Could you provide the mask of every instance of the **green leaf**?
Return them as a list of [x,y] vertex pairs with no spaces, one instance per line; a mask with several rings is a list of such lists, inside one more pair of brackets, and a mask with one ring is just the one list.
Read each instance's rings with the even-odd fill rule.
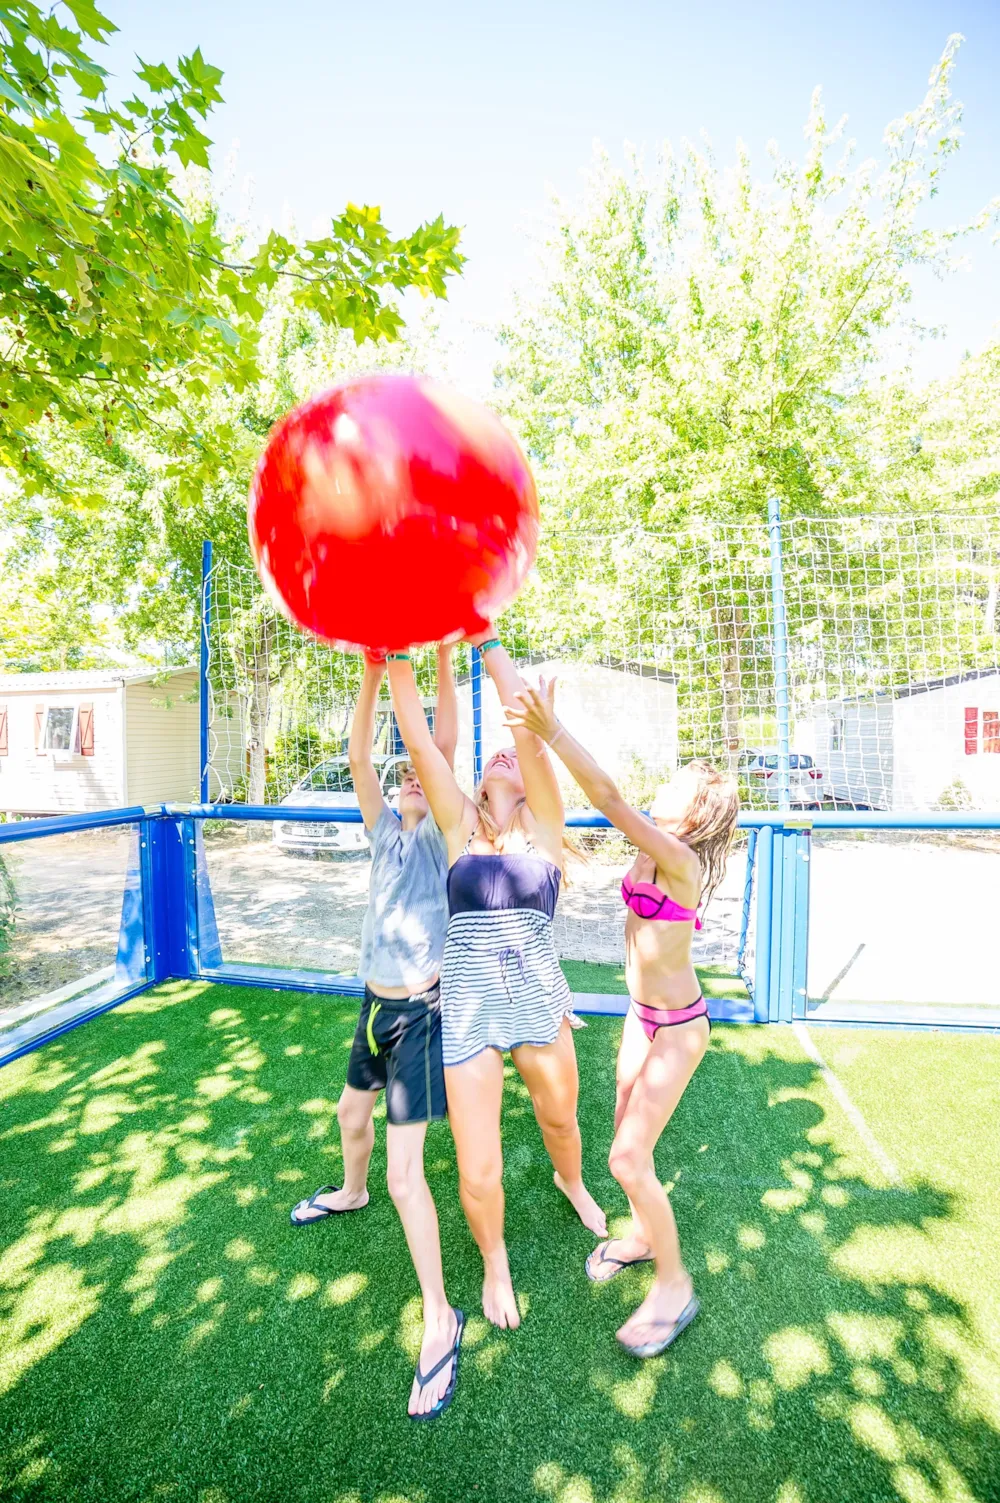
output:
[[0,76],[0,94],[29,116],[35,116],[38,112],[37,108],[22,94]]
[[109,36],[118,31],[117,27],[97,9],[92,0],[62,0],[66,7],[83,33],[95,41],[102,42]]
[[178,80],[165,64],[148,65],[144,63],[137,72],[137,76],[155,93],[162,94],[176,87]]

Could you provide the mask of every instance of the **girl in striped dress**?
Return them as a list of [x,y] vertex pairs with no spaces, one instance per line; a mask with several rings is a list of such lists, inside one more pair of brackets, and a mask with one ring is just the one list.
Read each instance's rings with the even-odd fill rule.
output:
[[[515,746],[491,757],[474,801],[461,790],[447,762],[432,742],[407,654],[389,654],[388,671],[396,719],[434,817],[448,844],[449,922],[441,973],[442,1044],[449,1117],[456,1146],[462,1205],[484,1261],[483,1310],[498,1327],[517,1327],[520,1321],[505,1250],[500,1126],[504,1052],[508,1051],[528,1090],[558,1186],[586,1226],[600,1236],[606,1235],[605,1216],[584,1186],[577,1109],[578,1083],[569,989],[558,963],[552,936],[552,919],[561,881],[564,852],[564,812],[556,778],[541,740],[529,731],[514,731]],[[490,631],[468,639],[479,651],[504,704],[524,686],[499,640]]]

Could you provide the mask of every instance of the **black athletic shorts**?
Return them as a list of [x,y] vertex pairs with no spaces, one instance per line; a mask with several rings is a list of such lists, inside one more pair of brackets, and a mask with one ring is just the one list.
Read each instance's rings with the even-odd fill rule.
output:
[[348,1062],[347,1084],[360,1091],[386,1090],[387,1121],[397,1126],[442,1119],[447,1115],[442,1056],[439,982],[425,992],[401,999],[378,998],[367,986]]

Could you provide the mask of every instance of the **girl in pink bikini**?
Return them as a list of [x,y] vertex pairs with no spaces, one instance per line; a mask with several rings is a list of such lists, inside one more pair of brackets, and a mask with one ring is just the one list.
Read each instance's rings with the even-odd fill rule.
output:
[[600,1242],[586,1261],[589,1279],[603,1283],[633,1264],[655,1262],[655,1279],[649,1294],[617,1334],[624,1348],[637,1357],[653,1357],[667,1348],[698,1313],[699,1304],[682,1260],[672,1206],[654,1170],[653,1151],[707,1048],[710,1030],[707,1008],[691,959],[691,942],[699,917],[722,877],[737,825],[739,806],[736,780],[704,761],[692,761],[657,791],[649,818],[626,803],[613,781],[558,721],[554,711],[554,681],[539,680],[539,689],[522,690],[506,712],[509,725],[536,733],[556,753],[596,808],[638,848],[639,854],[621,887],[625,909],[626,978],[631,999],[617,1061],[615,1134],[608,1165],[629,1199],[634,1222],[627,1235]]

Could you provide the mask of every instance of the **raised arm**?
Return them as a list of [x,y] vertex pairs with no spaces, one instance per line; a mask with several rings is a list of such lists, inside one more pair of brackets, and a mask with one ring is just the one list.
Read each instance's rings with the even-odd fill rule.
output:
[[540,680],[538,689],[523,686],[504,707],[507,722],[514,730],[522,726],[541,738],[559,757],[593,805],[638,848],[653,859],[659,872],[669,881],[684,883],[699,880],[700,864],[696,855],[682,840],[655,825],[649,818],[628,804],[610,776],[556,718],[554,707],[555,680]]
[[417,690],[410,661],[406,654],[389,654],[388,673],[393,706],[400,732],[435,819],[449,844],[450,853],[465,840],[478,821],[476,808],[461,790],[445,757],[432,737]]
[[434,741],[450,767],[454,769],[459,730],[457,694],[452,666],[452,645],[440,644],[437,652],[438,677],[438,693],[435,723]]
[[372,749],[377,701],[385,667],[384,661],[374,662],[366,659],[362,683],[352,723],[348,746],[348,756],[353,782],[366,828],[372,831],[386,806],[377,773],[372,760]]
[[[546,832],[557,849],[561,843],[565,818],[563,802],[557,779],[541,738],[525,724],[508,722],[513,733],[521,776],[524,783],[527,807],[538,825]],[[472,645],[481,647],[483,662],[499,694],[501,706],[514,703],[515,697],[525,687],[506,650],[496,637],[491,626],[489,631],[470,638]]]

